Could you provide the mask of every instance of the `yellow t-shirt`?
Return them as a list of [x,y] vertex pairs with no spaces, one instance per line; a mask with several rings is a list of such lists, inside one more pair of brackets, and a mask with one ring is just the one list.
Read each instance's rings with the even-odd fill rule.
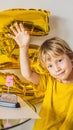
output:
[[[45,95],[43,103],[41,110],[39,114],[41,117],[41,119],[37,119],[35,122],[35,124],[33,130],[73,130],[73,83],[67,84],[62,83],[58,81],[49,75],[43,75],[42,77],[41,75],[39,87],[47,88],[46,89]],[[40,88],[39,90],[41,91]]]

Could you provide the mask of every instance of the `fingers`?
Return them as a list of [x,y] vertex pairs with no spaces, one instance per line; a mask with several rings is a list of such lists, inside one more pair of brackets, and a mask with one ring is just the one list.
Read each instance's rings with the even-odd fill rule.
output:
[[24,27],[22,23],[20,23],[19,26],[20,26],[20,30],[26,34],[30,34],[28,32]]
[[12,26],[10,28],[11,30],[14,34],[15,36],[17,34],[17,30]]
[[15,23],[15,26],[11,26],[10,28],[11,30],[14,34],[15,36],[18,32],[22,32],[26,31],[24,28],[24,27],[22,23],[19,23],[21,24]]
[[13,39],[15,39],[15,36],[9,33],[8,32],[8,36]]
[[15,28],[17,32],[20,32],[21,30],[20,25],[17,23],[15,23]]
[[22,32],[26,31],[24,28],[23,24],[21,22],[19,25],[20,29]]
[[15,23],[15,25],[10,27],[11,32],[12,30],[12,34],[10,33],[8,33],[8,35],[10,38],[17,39],[15,38],[19,35],[17,34],[22,34],[27,35],[28,33],[28,31],[26,31],[22,23],[17,24],[19,23]]

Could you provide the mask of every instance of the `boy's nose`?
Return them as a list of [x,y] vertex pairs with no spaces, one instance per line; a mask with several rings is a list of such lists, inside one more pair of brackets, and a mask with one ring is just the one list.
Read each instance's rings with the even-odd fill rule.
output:
[[56,64],[55,63],[54,68],[56,72],[60,70],[60,67]]

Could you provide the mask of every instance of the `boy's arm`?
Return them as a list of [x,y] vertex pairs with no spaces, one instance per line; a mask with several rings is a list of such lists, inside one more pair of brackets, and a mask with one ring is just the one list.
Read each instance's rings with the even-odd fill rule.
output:
[[13,34],[8,34],[10,38],[13,38],[15,40],[19,47],[20,51],[20,66],[22,75],[28,80],[33,83],[37,85],[39,83],[39,79],[40,77],[37,73],[32,70],[31,69],[29,60],[28,51],[30,39],[30,36],[28,32],[26,31],[21,23],[19,24],[16,23],[14,28],[12,25],[10,28]]

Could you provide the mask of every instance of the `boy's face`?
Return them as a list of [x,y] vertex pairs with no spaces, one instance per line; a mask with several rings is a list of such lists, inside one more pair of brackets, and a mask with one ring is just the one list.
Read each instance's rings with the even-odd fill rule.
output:
[[46,66],[51,75],[55,78],[63,82],[65,81],[65,82],[73,80],[72,68],[72,64],[71,60],[66,54],[62,54],[61,56],[50,57],[52,58],[50,60],[46,60]]

